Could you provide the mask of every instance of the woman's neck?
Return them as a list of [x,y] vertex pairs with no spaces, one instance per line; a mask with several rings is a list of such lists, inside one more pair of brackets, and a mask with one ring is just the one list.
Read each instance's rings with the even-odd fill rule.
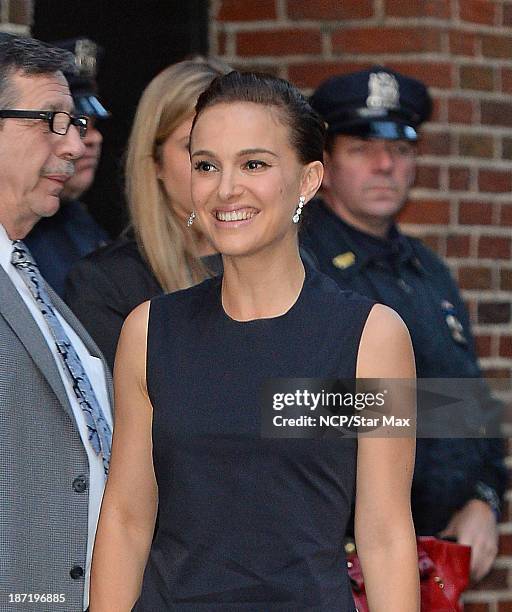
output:
[[217,254],[217,252],[203,234],[199,232],[194,232],[194,234],[188,233],[185,235],[188,242],[189,250],[196,252],[198,257],[204,257]]
[[243,256],[223,256],[224,272],[222,286],[222,301],[225,312],[232,318],[239,321],[276,317],[285,314],[295,303],[301,291],[305,275],[304,267],[300,258],[296,240],[285,249],[280,246],[278,254],[271,248],[253,255]]

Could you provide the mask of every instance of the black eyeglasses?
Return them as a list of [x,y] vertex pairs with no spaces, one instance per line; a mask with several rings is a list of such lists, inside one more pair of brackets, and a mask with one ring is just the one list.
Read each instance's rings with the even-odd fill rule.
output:
[[82,115],[76,116],[70,114],[64,111],[41,111],[13,110],[8,109],[4,110],[0,110],[0,118],[8,118],[45,120],[49,125],[50,131],[59,135],[66,135],[70,125],[76,126],[79,131],[80,138],[84,138],[87,132],[88,122],[88,118]]

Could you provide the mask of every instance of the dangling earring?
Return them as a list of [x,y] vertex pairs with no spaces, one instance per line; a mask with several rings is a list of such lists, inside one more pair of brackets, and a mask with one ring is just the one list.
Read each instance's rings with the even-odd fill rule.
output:
[[305,204],[306,199],[304,195],[299,196],[299,200],[297,208],[292,218],[293,223],[297,224],[299,222],[301,213],[302,213],[302,209]]
[[186,227],[191,227],[196,217],[196,213],[193,211],[191,211],[191,212],[188,219],[186,225],[188,226]]

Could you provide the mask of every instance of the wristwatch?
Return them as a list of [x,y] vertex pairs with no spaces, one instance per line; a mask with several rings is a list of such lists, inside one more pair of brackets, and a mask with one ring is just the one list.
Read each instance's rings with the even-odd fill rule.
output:
[[492,510],[495,515],[497,523],[499,521],[501,513],[501,506],[499,498],[495,490],[490,486],[486,484],[481,481],[477,481],[475,485],[474,492],[474,498],[482,501],[488,504]]

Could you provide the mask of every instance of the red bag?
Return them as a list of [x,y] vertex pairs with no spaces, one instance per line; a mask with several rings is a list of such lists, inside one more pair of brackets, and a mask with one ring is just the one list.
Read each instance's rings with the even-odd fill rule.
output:
[[[421,536],[417,538],[421,596],[421,612],[462,612],[463,608],[459,600],[461,594],[467,587],[469,583],[470,559],[471,547],[432,537]],[[347,554],[347,563],[349,576],[351,581],[354,600],[358,612],[369,612],[362,572],[358,557],[355,551]]]

